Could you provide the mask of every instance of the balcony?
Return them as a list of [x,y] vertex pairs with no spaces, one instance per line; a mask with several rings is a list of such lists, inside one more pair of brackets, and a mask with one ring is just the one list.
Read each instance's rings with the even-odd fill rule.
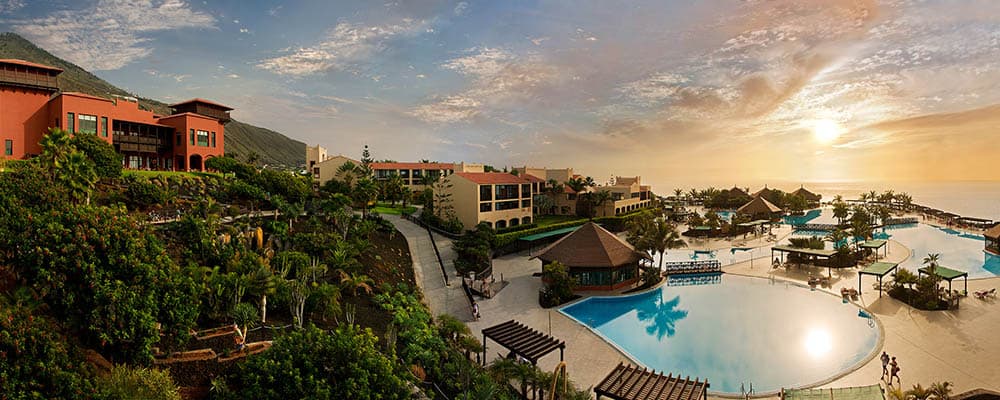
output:
[[15,85],[34,88],[40,88],[54,90],[58,89],[58,85],[56,76],[45,75],[41,74],[28,72],[25,70],[0,69],[0,82],[7,84]]

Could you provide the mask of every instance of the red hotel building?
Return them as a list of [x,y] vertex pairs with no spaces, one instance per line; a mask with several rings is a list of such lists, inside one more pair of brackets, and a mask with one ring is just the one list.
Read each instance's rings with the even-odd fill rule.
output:
[[229,112],[233,108],[201,99],[194,99],[170,105],[174,112],[166,117],[139,109],[137,99],[119,96],[110,99],[74,92],[59,92],[57,79],[62,69],[15,59],[0,59],[0,138],[4,143],[2,159],[23,159],[41,154],[40,141],[50,127],[61,128],[74,134],[93,134],[113,145],[123,156],[123,167],[134,169],[181,170],[203,170],[204,159],[224,155],[224,126],[230,119]]

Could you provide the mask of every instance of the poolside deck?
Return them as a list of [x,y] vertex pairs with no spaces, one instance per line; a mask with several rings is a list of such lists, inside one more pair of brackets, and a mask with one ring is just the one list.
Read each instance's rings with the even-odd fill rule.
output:
[[[933,382],[945,380],[952,382],[956,393],[977,388],[1000,390],[1000,353],[1000,346],[995,345],[995,332],[1000,330],[1000,301],[968,298],[959,310],[930,312],[916,310],[887,296],[880,299],[877,291],[870,290],[873,279],[864,279],[864,290],[858,302],[881,321],[885,331],[884,350],[899,359],[903,388],[919,383],[926,386]],[[477,336],[482,329],[511,319],[515,319],[541,332],[554,334],[567,342],[565,356],[570,378],[579,386],[586,388],[598,384],[606,373],[622,362],[631,362],[626,355],[588,329],[553,309],[541,309],[537,301],[540,279],[531,275],[539,270],[539,263],[523,252],[498,258],[494,263],[495,274],[502,274],[510,284],[491,299],[479,300],[482,319],[467,323]],[[811,273],[825,275],[825,271],[815,268],[771,270],[766,251],[754,263],[744,262],[724,267],[725,272],[787,280],[806,283]],[[819,387],[841,387],[870,385],[879,382],[882,367],[876,357],[860,368]],[[839,296],[840,288],[857,286],[857,269],[834,270],[831,285],[820,289]],[[901,262],[910,257],[910,251],[898,242],[890,241],[888,255],[879,261]],[[1000,277],[970,280],[969,291],[1000,287]],[[538,366],[543,370],[552,370],[559,361],[555,356],[540,359]],[[722,248],[724,241],[714,240],[700,243],[692,248]],[[487,354],[489,361],[505,351],[496,344],[489,344]],[[429,300],[435,315],[447,311],[441,309],[442,301]]]

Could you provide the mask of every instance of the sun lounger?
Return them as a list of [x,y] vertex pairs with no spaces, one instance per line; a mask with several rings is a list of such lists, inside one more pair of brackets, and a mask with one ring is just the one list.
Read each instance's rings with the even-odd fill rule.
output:
[[986,292],[986,297],[996,298],[997,296],[997,289],[995,288],[991,288],[990,290]]
[[983,300],[987,298],[988,297],[996,298],[996,288],[993,288],[989,290],[975,291],[974,293],[975,297],[981,300]]

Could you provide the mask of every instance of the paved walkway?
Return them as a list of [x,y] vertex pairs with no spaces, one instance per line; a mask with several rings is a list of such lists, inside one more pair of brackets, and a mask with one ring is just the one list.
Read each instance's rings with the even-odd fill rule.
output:
[[434,240],[437,245],[449,277],[450,286],[445,285],[444,278],[430,239],[426,229],[414,223],[395,215],[382,215],[388,220],[403,234],[407,241],[413,263],[416,281],[423,293],[425,302],[434,315],[449,314],[465,321],[473,321],[470,304],[463,292],[460,279],[457,275],[453,262],[456,257],[451,240],[435,233]]

